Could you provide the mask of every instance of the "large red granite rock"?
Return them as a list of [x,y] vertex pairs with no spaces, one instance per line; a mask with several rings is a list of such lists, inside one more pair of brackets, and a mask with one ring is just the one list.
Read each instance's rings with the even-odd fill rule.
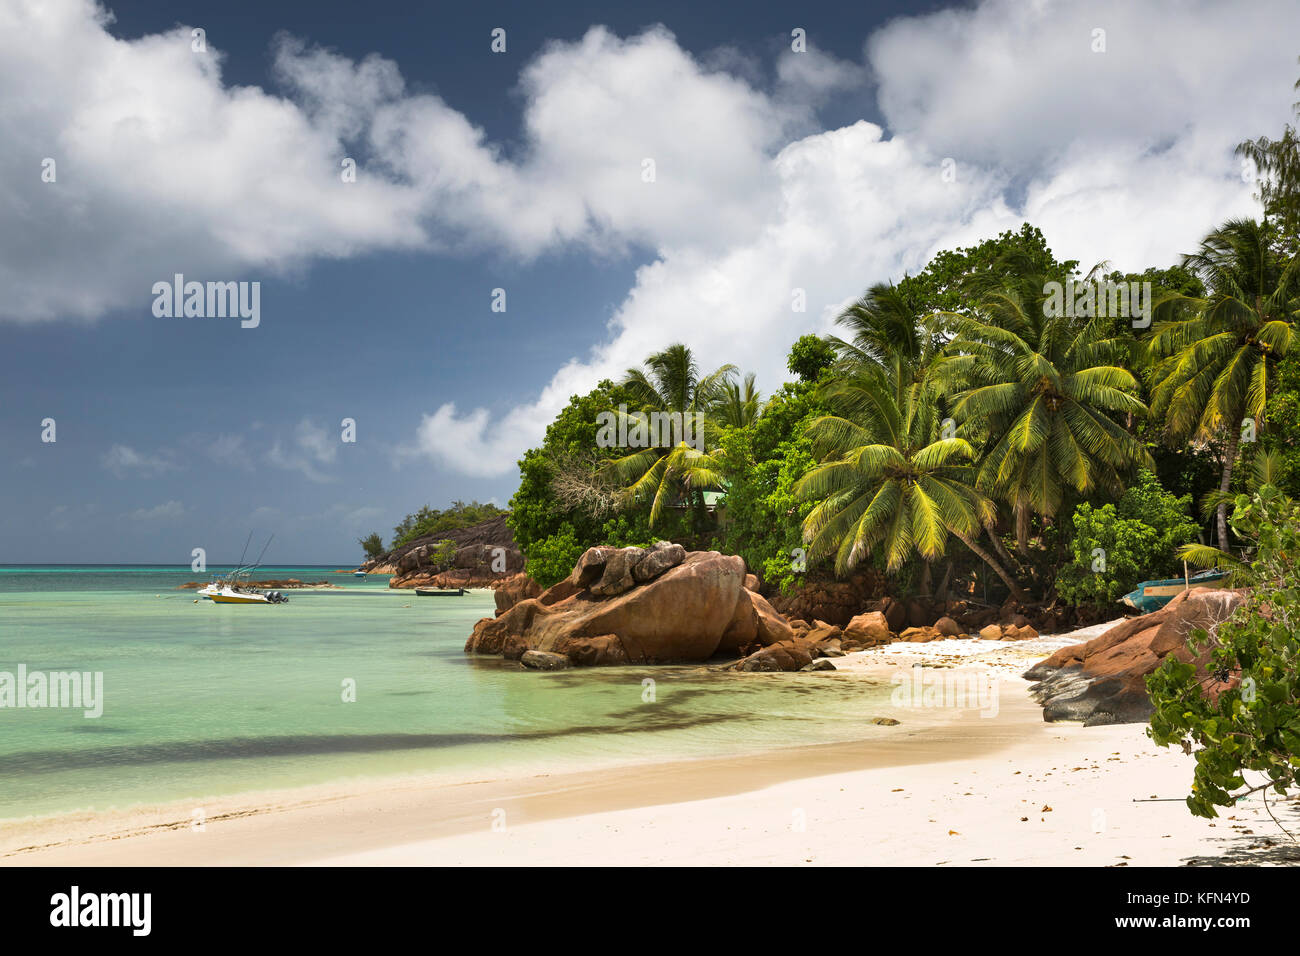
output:
[[774,610],[769,602],[759,594],[747,588],[742,588],[738,597],[733,618],[718,644],[717,653],[731,653],[753,644],[766,646],[794,638],[794,632],[786,619]]
[[1209,630],[1227,618],[1246,599],[1242,591],[1201,587],[1182,592],[1160,610],[1123,621],[1088,642],[1063,648],[1025,672],[1024,678],[1038,682],[1029,691],[1044,708],[1044,720],[1076,720],[1091,725],[1147,721],[1152,711],[1144,680],[1171,652],[1183,661],[1194,662],[1205,681],[1202,688],[1212,697],[1234,684],[1217,682],[1206,673],[1209,647],[1195,655],[1186,643],[1191,632],[1198,628]]
[[[701,662],[719,653],[734,653],[749,645],[772,645],[793,639],[791,626],[759,595],[745,588],[746,571],[743,559],[714,552],[689,552],[665,542],[652,549],[592,548],[581,557],[571,576],[534,598],[522,599],[492,619],[479,620],[466,644],[466,652],[496,654],[516,660],[529,650],[561,654],[582,665]],[[643,562],[650,562],[651,568],[637,573]],[[648,580],[637,581],[648,573],[655,575]]]
[[494,595],[496,610],[498,616],[508,610],[523,599],[539,597],[543,589],[526,573],[520,572],[503,579],[496,588]]
[[844,630],[845,639],[850,645],[869,647],[892,642],[896,638],[886,616],[882,611],[870,611],[852,618]]
[[816,642],[800,639],[792,639],[770,645],[741,660],[734,666],[737,670],[749,672],[774,671],[800,671],[818,656]]

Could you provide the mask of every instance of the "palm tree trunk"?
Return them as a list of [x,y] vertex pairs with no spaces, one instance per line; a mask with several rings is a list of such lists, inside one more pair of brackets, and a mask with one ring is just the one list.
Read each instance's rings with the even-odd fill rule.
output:
[[1016,563],[1010,554],[1006,549],[1000,537],[991,523],[985,526],[985,531],[1001,561],[1008,567],[1015,567]]
[[920,596],[929,598],[932,594],[932,572],[930,560],[923,560],[923,567],[919,586]]
[[938,589],[938,597],[945,603],[945,609],[947,608],[949,593],[949,587],[953,566],[952,560],[948,560]]
[[[1223,467],[1220,490],[1224,495],[1229,491],[1232,473],[1240,444],[1241,431],[1240,426],[1231,433]],[[1227,501],[1221,501],[1217,508],[1217,524],[1218,548],[1226,552],[1229,548],[1226,516],[1227,512]]]
[[1017,539],[1017,550],[1023,555],[1027,554],[1030,523],[1029,509],[1027,505],[1017,503],[1014,507],[1016,540]]
[[1017,601],[1023,601],[1023,592],[1020,586],[1004,567],[985,549],[974,540],[960,533],[952,532],[975,554],[980,558],[991,568],[1008,587],[1012,597]]

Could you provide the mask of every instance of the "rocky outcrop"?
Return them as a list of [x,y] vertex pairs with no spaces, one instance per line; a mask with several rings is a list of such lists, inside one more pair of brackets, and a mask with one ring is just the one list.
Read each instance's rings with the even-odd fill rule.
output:
[[875,646],[892,642],[896,638],[886,615],[880,611],[872,611],[853,617],[843,631],[848,642],[865,647]]
[[990,624],[980,629],[979,634],[980,639],[991,640],[1019,641],[1036,639],[1040,636],[1037,630],[1028,624],[1020,625],[1011,623],[1005,624]]
[[765,646],[794,638],[794,632],[787,620],[775,611],[769,602],[756,592],[744,586],[739,594],[733,616],[722,636],[716,653],[733,653],[755,644]]
[[596,547],[583,553],[569,577],[536,597],[522,598],[494,618],[479,620],[464,649],[471,653],[499,654],[517,660],[528,650],[563,655],[574,664],[590,665],[695,662],[707,660],[719,652],[736,653],[793,638],[790,626],[761,596],[745,588],[746,571],[743,559],[711,551],[687,552],[679,545],[661,541],[650,549]]
[[1038,682],[1029,691],[1043,707],[1044,719],[1082,721],[1086,726],[1147,721],[1153,709],[1145,687],[1145,676],[1155,670],[1168,654],[1196,664],[1204,692],[1213,697],[1234,684],[1216,681],[1204,670],[1211,654],[1208,647],[1195,655],[1186,644],[1189,634],[1196,628],[1211,630],[1242,604],[1246,597],[1242,591],[1195,587],[1178,595],[1159,611],[1123,621],[1088,642],[1061,649],[1023,674],[1026,679]]
[[541,651],[529,650],[520,655],[520,663],[526,668],[542,670],[555,670],[567,668],[572,664],[567,656]]
[[508,610],[520,601],[526,598],[534,598],[540,596],[543,590],[540,585],[526,573],[520,572],[504,578],[495,589],[494,596],[497,616]]
[[883,597],[889,586],[888,580],[881,571],[869,570],[856,573],[846,580],[810,580],[787,594],[770,595],[773,607],[786,617],[807,620],[820,620],[843,627],[873,601]]
[[958,638],[966,636],[966,632],[952,617],[944,616],[934,622],[934,627],[944,638]]
[[[524,559],[507,525],[507,515],[502,514],[476,525],[421,537],[363,564],[359,569],[368,573],[392,573],[389,586],[395,588],[431,587],[438,588],[497,588],[524,570]],[[445,544],[452,541],[450,550]]]
[[436,543],[417,547],[406,553],[395,564],[395,572],[388,586],[395,588],[433,587],[454,588],[498,587],[508,578],[523,571],[524,559],[520,552],[500,545],[476,544],[456,548],[447,561],[441,560],[439,547]]
[[745,672],[782,671],[798,671],[811,664],[818,657],[814,643],[806,640],[787,640],[764,648],[738,662],[734,668]]

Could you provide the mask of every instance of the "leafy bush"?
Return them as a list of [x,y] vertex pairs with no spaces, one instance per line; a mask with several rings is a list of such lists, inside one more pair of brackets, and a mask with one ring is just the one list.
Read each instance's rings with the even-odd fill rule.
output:
[[372,559],[376,558],[386,553],[381,537],[378,532],[373,532],[364,538],[358,539],[368,559]]
[[547,588],[559,582],[569,575],[578,559],[588,546],[579,541],[572,526],[566,523],[556,532],[544,538],[531,542],[526,563],[526,571],[542,588]]
[[575,395],[547,428],[542,445],[527,451],[519,463],[521,477],[519,486],[511,500],[509,524],[517,544],[527,557],[532,557],[536,546],[566,528],[580,542],[596,544],[609,509],[594,506],[591,502],[569,502],[556,495],[556,478],[568,473],[575,481],[584,470],[594,483],[600,464],[622,451],[616,448],[600,448],[597,443],[598,415],[612,411],[629,401],[627,394],[609,380],[603,380],[590,393]]
[[1141,580],[1173,576],[1182,571],[1175,555],[1177,547],[1196,538],[1200,526],[1190,517],[1191,495],[1177,497],[1164,490],[1152,473],[1143,471],[1138,483],[1127,490],[1118,503],[1095,507],[1088,503],[1079,504],[1073,516],[1074,535],[1070,545],[1072,560],[1057,573],[1056,588],[1061,598],[1070,603],[1111,603],[1134,588]]
[[[1300,673],[1294,665],[1300,653],[1300,575],[1295,560],[1300,551],[1300,506],[1272,486],[1264,486],[1254,496],[1238,495],[1230,523],[1238,535],[1253,540],[1257,548],[1249,572],[1257,587],[1228,620],[1216,626],[1212,635],[1204,629],[1193,630],[1189,644],[1198,650],[1213,642],[1208,670],[1221,679],[1240,677],[1240,687],[1222,692],[1215,702],[1205,696],[1194,666],[1168,655],[1160,668],[1146,678],[1154,710],[1148,733],[1160,745],[1180,744],[1187,750],[1198,744],[1193,786],[1186,805],[1195,816],[1216,817],[1215,806],[1231,807],[1238,798],[1254,790],[1270,789],[1281,795],[1296,784],[1300,761]],[[1247,790],[1243,770],[1263,773],[1267,780]]]
[[457,549],[456,541],[448,539],[444,539],[436,543],[430,550],[428,554],[429,563],[438,571],[447,570],[452,566]]
[[[650,532],[646,514],[643,510],[630,514],[624,514],[606,521],[602,527],[600,543],[615,547],[648,547],[665,535]],[[679,518],[677,524],[680,530],[684,530],[684,521]],[[671,517],[662,522],[666,525],[672,523]]]
[[794,344],[788,356],[787,368],[805,382],[815,382],[824,370],[830,367],[835,361],[835,352],[831,344],[815,334],[802,335]]
[[825,410],[818,404],[814,387],[806,383],[784,385],[767,404],[761,418],[752,425],[727,431],[722,440],[728,487],[724,519],[713,546],[725,552],[741,555],[751,569],[759,573],[767,584],[788,590],[801,580],[804,572],[795,568],[791,553],[802,546],[802,522],[815,503],[796,499],[793,486],[814,466],[810,440],[803,436],[805,423]]
[[1300,450],[1293,437],[1300,433],[1300,352],[1293,352],[1277,365],[1277,383],[1270,392],[1265,408],[1264,421],[1266,426],[1262,439],[1263,447],[1276,452],[1280,458],[1280,473],[1277,477],[1277,486],[1283,491],[1293,496],[1300,495]]

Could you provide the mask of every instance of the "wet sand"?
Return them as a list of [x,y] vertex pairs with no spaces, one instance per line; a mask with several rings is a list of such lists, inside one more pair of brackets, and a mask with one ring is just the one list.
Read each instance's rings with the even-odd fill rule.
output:
[[[998,865],[1168,865],[1189,862],[1292,862],[1300,858],[1257,796],[1213,822],[1192,817],[1181,800],[1191,782],[1194,760],[1178,751],[1155,747],[1138,724],[1091,728],[1045,723],[1014,670],[1045,649],[966,641],[884,648],[835,661],[844,670],[883,676],[911,674],[917,662],[931,675],[980,672],[996,691],[995,703],[924,712],[895,726],[873,727],[858,742],[781,749],[741,756],[647,763],[590,771],[481,779],[458,783],[417,777],[355,781],[283,792],[248,794],[107,813],[76,814],[0,824],[0,865],[655,865],[778,864]],[[1273,811],[1294,832],[1295,805],[1273,802]]]

